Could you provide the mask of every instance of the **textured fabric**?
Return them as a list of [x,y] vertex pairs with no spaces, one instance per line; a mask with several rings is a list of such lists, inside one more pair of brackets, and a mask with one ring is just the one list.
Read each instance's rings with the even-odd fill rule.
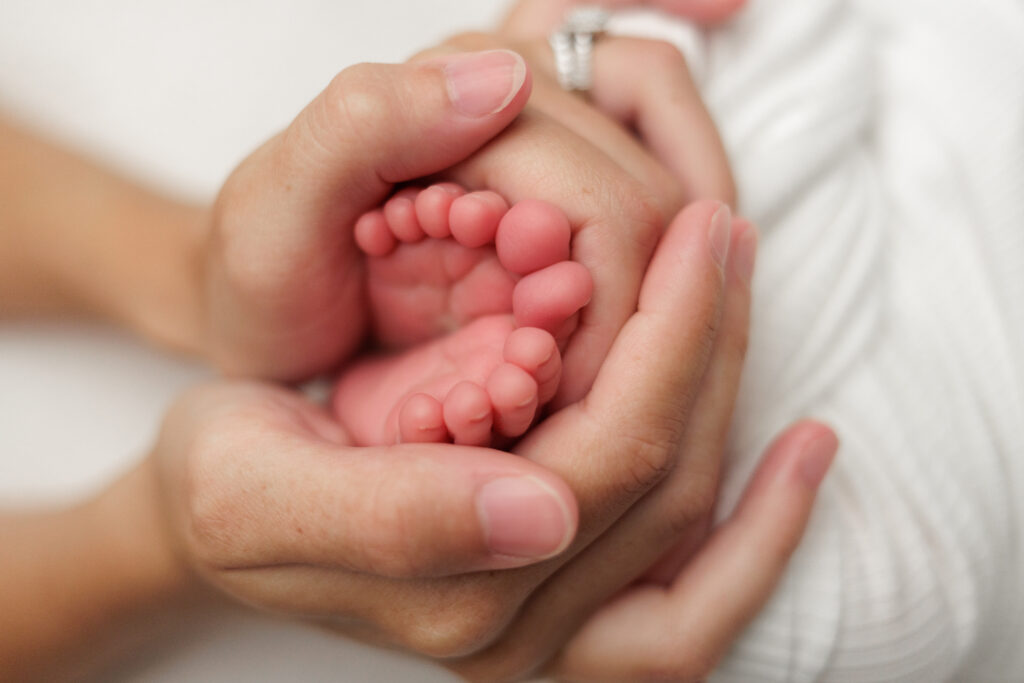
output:
[[616,31],[676,40],[687,55],[734,160],[743,211],[763,228],[750,354],[732,441],[722,514],[732,509],[764,446],[784,425],[803,415],[823,418],[836,427],[843,445],[803,543],[776,595],[722,665],[716,681],[1024,681],[1024,580],[1021,562],[1024,478],[1024,303],[1024,4],[1017,0],[753,0],[738,23],[706,37],[647,12],[617,18]]

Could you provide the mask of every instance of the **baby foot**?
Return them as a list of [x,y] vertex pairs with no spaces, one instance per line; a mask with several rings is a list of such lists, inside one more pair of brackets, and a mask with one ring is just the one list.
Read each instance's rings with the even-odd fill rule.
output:
[[563,340],[575,329],[575,313],[589,301],[593,281],[584,267],[570,260],[571,225],[563,212],[546,202],[526,200],[510,208],[502,197],[491,191],[467,192],[456,184],[442,183],[422,190],[411,188],[400,191],[381,208],[363,215],[354,226],[357,245],[368,254],[367,287],[376,341],[389,348],[404,348],[450,332],[481,316],[512,312],[518,325],[543,328]]
[[539,328],[517,327],[511,315],[485,316],[446,336],[400,353],[359,361],[342,375],[335,389],[334,409],[344,427],[358,445],[376,445],[401,442],[445,442],[468,445],[488,445],[494,436],[517,437],[526,432],[541,406],[554,396],[561,374],[561,358],[553,335]]
[[573,331],[578,311],[589,301],[592,290],[591,276],[581,265],[569,260],[571,232],[568,220],[558,208],[540,201],[523,201],[511,208],[494,192],[467,192],[449,183],[421,190],[402,190],[379,210],[363,215],[356,224],[356,242],[368,255],[368,290],[378,339],[398,352],[358,361],[339,378],[334,397],[335,413],[357,443],[364,445],[409,442],[453,441],[458,444],[487,445],[496,437],[521,436],[557,389],[562,364],[557,344]]

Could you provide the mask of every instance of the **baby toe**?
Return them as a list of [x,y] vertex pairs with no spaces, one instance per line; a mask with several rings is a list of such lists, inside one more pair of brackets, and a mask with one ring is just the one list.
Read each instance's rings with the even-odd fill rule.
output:
[[418,194],[414,201],[416,217],[421,228],[427,236],[437,239],[447,238],[451,235],[449,216],[452,204],[458,197],[462,196],[467,192],[460,186],[453,183],[441,183],[430,186]]
[[491,439],[492,417],[493,409],[490,397],[483,387],[471,381],[462,381],[450,390],[443,403],[443,412],[444,420],[455,444],[461,445],[484,446],[489,444]]
[[400,410],[398,421],[399,443],[436,443],[448,441],[448,434],[444,422],[442,405],[438,400],[428,394],[416,393],[406,399]]
[[449,214],[449,221],[452,235],[459,244],[471,248],[480,247],[494,242],[499,223],[508,210],[508,204],[500,195],[491,191],[477,191],[459,197],[452,202]]
[[561,373],[561,357],[554,337],[548,332],[539,328],[523,327],[513,331],[506,340],[503,352],[504,360],[522,369],[532,376],[538,387],[538,403],[542,405],[551,400],[556,393]]
[[500,221],[495,238],[495,245],[499,260],[510,272],[525,275],[570,258],[571,227],[566,214],[552,204],[538,200],[524,200],[515,204]]
[[513,313],[518,327],[537,327],[554,334],[561,334],[567,320],[589,303],[593,292],[593,280],[588,270],[580,264],[573,261],[563,261],[525,276],[517,283],[513,292]]
[[486,383],[486,389],[494,409],[494,431],[504,436],[517,437],[526,432],[533,420],[538,406],[538,384],[530,374],[521,368],[510,363],[503,363],[492,372]]
[[378,209],[363,214],[356,222],[354,229],[354,235],[356,243],[362,251],[371,256],[387,256],[395,247],[397,242],[386,220],[382,211]]
[[425,236],[417,218],[414,201],[413,201],[418,191],[411,187],[401,191],[387,201],[384,206],[384,216],[392,232],[398,241],[410,243],[422,240]]

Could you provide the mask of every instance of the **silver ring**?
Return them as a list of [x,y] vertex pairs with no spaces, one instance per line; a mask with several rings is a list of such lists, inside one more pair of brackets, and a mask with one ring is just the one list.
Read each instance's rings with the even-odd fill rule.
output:
[[592,72],[593,50],[595,42],[603,33],[611,13],[603,7],[593,5],[581,5],[571,10],[567,15],[562,27],[550,35],[549,42],[554,54],[556,71],[561,88],[570,91],[590,91],[593,83]]

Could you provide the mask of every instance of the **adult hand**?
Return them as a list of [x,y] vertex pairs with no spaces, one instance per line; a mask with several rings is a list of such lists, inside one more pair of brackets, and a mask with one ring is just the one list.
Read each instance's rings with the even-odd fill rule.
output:
[[[250,604],[309,618],[354,637],[395,645],[442,659],[468,677],[489,680],[527,675],[552,657],[587,617],[649,567],[672,538],[708,513],[742,357],[753,243],[751,228],[740,221],[729,245],[729,210],[709,201],[683,212],[666,235],[647,275],[638,311],[628,320],[588,397],[542,423],[511,455],[487,449],[411,444],[385,448],[352,449],[328,415],[287,390],[248,383],[214,385],[188,394],[170,414],[152,460],[169,532],[178,553],[205,581]],[[709,545],[711,567],[734,561],[730,577],[749,589],[737,592],[735,611],[749,617],[752,602],[765,599],[808,507],[783,506],[781,519],[763,505],[737,522],[741,541],[770,521],[788,533],[759,541],[774,552],[749,558],[736,543]],[[772,456],[787,469],[807,458],[800,438],[790,438]],[[720,652],[742,623],[738,617],[699,644]],[[753,501],[792,495],[793,477],[773,486],[754,488]],[[722,605],[696,601],[687,612],[697,619],[716,616]],[[526,564],[559,553],[540,564],[499,572],[478,570]],[[588,671],[574,660],[565,660],[565,672]]]
[[[423,57],[433,58],[447,50],[515,49],[526,57],[534,73],[533,95],[517,121],[476,155],[443,175],[468,187],[494,189],[513,202],[528,198],[541,198],[560,206],[568,215],[574,231],[572,257],[590,269],[595,285],[591,304],[581,312],[579,324],[563,356],[565,372],[554,405],[559,408],[583,397],[617,332],[635,308],[641,277],[666,223],[686,202],[699,198],[717,198],[732,204],[735,195],[727,159],[711,120],[691,84],[671,90],[671,136],[665,137],[664,164],[618,121],[577,96],[560,89],[555,80],[547,41],[516,41],[503,35],[477,34],[459,35],[442,48],[429,51]],[[663,72],[668,80],[686,83],[685,63],[678,51],[665,43],[616,39],[601,42],[606,46],[597,51],[612,63],[634,43],[643,44],[642,55],[658,54],[657,67],[645,67],[645,73]],[[642,82],[632,73],[625,82]]]
[[[682,55],[675,46],[664,41],[604,35],[596,41],[592,59],[593,84],[587,98],[592,105],[635,134],[644,145],[676,178],[687,190],[690,198],[718,198],[735,206],[735,191],[726,156],[713,121],[705,108]],[[562,23],[570,7],[581,2],[577,0],[521,0],[513,6],[498,32],[513,42],[532,64],[539,90],[558,90],[553,55],[547,39]],[[607,0],[601,3],[614,9],[648,5],[703,23],[727,19],[744,4],[742,0]],[[564,92],[557,109],[566,109]]]
[[[502,631],[531,593],[562,564],[625,514],[670,469],[690,405],[704,377],[720,316],[731,225],[729,209],[706,202],[681,216],[648,275],[648,293],[588,399],[553,416],[517,448],[516,455],[487,449],[421,444],[355,449],[329,415],[288,390],[254,383],[218,384],[188,393],[169,414],[153,457],[169,528],[181,555],[209,582],[251,603],[294,613],[353,618],[374,626],[381,637],[419,652],[448,656],[476,651]],[[578,499],[586,508],[584,532],[571,552],[530,572],[468,572],[529,564],[564,550],[575,535]],[[736,260],[741,270],[752,266],[752,234],[747,230]],[[731,396],[702,410],[713,413],[720,427],[731,409]],[[737,375],[742,355],[730,351],[719,359]],[[745,318],[733,316],[730,335],[744,334]],[[685,298],[689,314],[681,316],[677,304]],[[633,579],[631,567],[622,572],[625,581]]]
[[[530,450],[523,453],[560,472],[567,481],[611,479],[605,468],[630,474],[645,494],[632,499],[633,489],[605,490],[597,500],[578,494],[581,521],[572,561],[562,566],[559,558],[519,572],[537,572],[557,562],[559,568],[528,598],[507,630],[484,651],[450,666],[476,681],[514,678],[533,672],[570,637],[568,649],[549,673],[620,680],[691,680],[706,675],[771,593],[804,530],[817,486],[835,452],[830,430],[809,422],[790,429],[770,450],[734,518],[703,546],[717,487],[720,463],[745,348],[755,236],[751,224],[735,220],[719,331],[710,349],[710,362],[702,376],[687,375],[697,350],[687,344],[695,339],[686,332],[703,290],[681,275],[698,265],[686,259],[694,234],[711,219],[715,203],[697,203],[681,213],[664,239],[645,279],[638,312],[626,325],[588,398],[538,427],[522,446],[528,449],[563,420],[579,419],[581,412],[601,424],[600,412],[616,410],[617,416],[598,436],[626,445],[611,462],[600,460],[605,450],[582,434],[574,448],[557,457]],[[626,657],[626,646],[606,647],[607,641],[636,625],[647,635],[659,626],[684,628],[706,623],[708,631],[680,630],[663,633],[640,649],[637,635],[621,637],[637,650]],[[588,521],[599,520],[616,494],[628,500],[613,524],[600,527],[598,538]],[[668,586],[649,580],[655,563],[680,576]],[[608,665],[615,656],[604,652],[623,655],[619,666]],[[628,361],[620,361],[619,352],[628,348]],[[675,543],[676,547],[667,558],[662,553]]]
[[210,217],[204,269],[206,336],[204,352],[227,373],[287,380],[301,379],[330,369],[346,358],[362,340],[365,327],[362,257],[354,244],[352,227],[358,215],[380,203],[397,183],[437,172],[469,156],[515,119],[530,94],[530,73],[519,56],[503,50],[480,54],[448,55],[412,65],[357,65],[344,70],[288,127],[245,160],[225,183]]
[[[210,218],[203,273],[205,333],[202,350],[227,372],[294,381],[325,371],[344,361],[363,338],[362,262],[352,244],[352,222],[361,212],[379,203],[395,183],[437,172],[469,156],[514,120],[526,103],[532,80],[521,61],[504,51],[489,51],[478,64],[451,53],[454,48],[504,50],[514,45],[505,38],[467,35],[426,58],[404,66],[361,65],[346,70],[284,131],[247,159],[224,185]],[[567,210],[576,230],[573,255],[593,273],[597,292],[566,355],[566,377],[555,405],[569,404],[583,396],[614,336],[635,305],[641,275],[665,223],[689,199],[704,196],[732,200],[733,191],[727,163],[711,122],[690,89],[674,98],[695,126],[685,126],[686,154],[666,153],[670,168],[660,163],[615,121],[561,90],[546,75],[531,105],[499,139],[449,174],[473,189],[490,187],[514,201],[528,197],[546,199]],[[478,95],[463,93],[461,106],[452,102],[449,78],[462,74],[468,87],[497,87],[480,95],[476,118],[461,111]],[[662,50],[668,70],[684,68],[677,51]],[[548,54],[534,58],[550,70]],[[540,42],[521,46],[536,52]]]
[[772,594],[800,540],[810,516],[817,491],[839,447],[834,435],[826,426],[807,421],[792,427],[770,447],[731,518],[716,528],[708,540],[669,584],[642,582],[625,589],[585,623],[551,667],[551,673],[573,680],[628,681],[651,680],[699,681],[707,678],[749,621],[753,619]]
[[[450,174],[468,186],[495,188],[513,201],[527,197],[547,198],[566,209],[575,226],[574,256],[594,272],[598,291],[568,352],[567,373],[576,380],[565,387],[563,405],[588,393],[590,382],[621,325],[635,310],[640,281],[665,219],[686,196],[672,175],[613,122],[568,94],[554,89],[504,134]],[[562,572],[563,557],[529,570],[381,584],[382,578],[356,573],[338,587],[338,575],[313,569],[308,577],[330,591],[329,597],[296,590],[296,585],[278,581],[278,595],[264,595],[264,602],[290,611],[357,615],[362,624],[353,631],[360,637],[400,644],[415,650],[445,657],[470,653],[490,643],[490,651],[457,664],[468,676],[517,676],[543,663],[586,617],[657,558],[638,553],[622,563],[622,547],[635,547],[634,535],[623,532],[602,547],[616,562],[597,555],[601,582],[586,581],[588,590],[580,590],[578,578],[597,569]],[[584,505],[581,539],[565,557],[576,553],[618,521],[623,528],[648,527],[646,548],[664,549],[677,536],[706,530],[717,481],[717,472],[734,386],[720,383],[699,393],[706,399],[685,406],[663,401],[636,399],[636,407],[657,414],[662,426],[652,429],[654,449],[645,448],[628,422],[622,439],[609,438],[607,427],[622,423],[608,418],[596,437],[572,431],[600,422],[560,418],[542,426],[538,440],[559,446],[523,453],[557,467]],[[684,310],[694,310],[691,331],[710,348],[718,307],[706,303],[719,295],[689,280]],[[703,354],[695,353],[669,371],[679,395],[693,399],[703,378]],[[676,469],[699,474],[688,477],[683,491],[677,487],[658,497],[660,504],[635,505],[679,459],[687,465]],[[618,466],[595,473],[580,465],[568,467],[563,459],[579,451],[579,442]],[[555,624],[559,633],[508,627],[518,612],[535,624]],[[535,600],[529,596],[548,586],[562,586],[556,594],[575,596],[567,602]],[[720,417],[688,430],[696,405]],[[564,111],[586,124],[582,135],[568,131]],[[568,575],[577,577],[573,592],[554,580]],[[707,231],[707,206],[702,220],[691,216],[688,223]],[[312,603],[304,607],[287,601],[305,593]],[[384,607],[374,601],[382,592],[391,598]],[[651,376],[667,383],[665,366]],[[433,572],[454,571],[450,565]],[[709,272],[699,266],[691,274]]]

